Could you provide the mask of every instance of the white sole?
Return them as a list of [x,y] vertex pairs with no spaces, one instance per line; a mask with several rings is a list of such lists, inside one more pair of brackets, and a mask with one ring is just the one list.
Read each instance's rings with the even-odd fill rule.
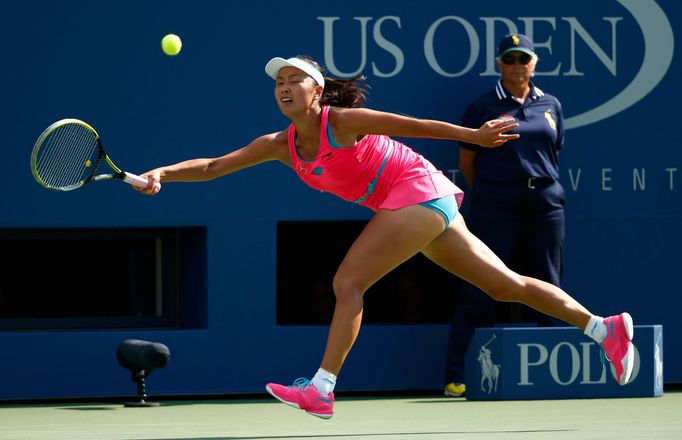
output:
[[326,420],[331,418],[334,415],[320,414],[314,413],[306,411],[307,414]]
[[623,373],[619,382],[620,385],[626,385],[630,381],[634,365],[634,346],[630,343],[627,354],[624,357],[621,363],[623,369]]
[[626,312],[622,313],[623,321],[626,331],[629,340],[632,340],[634,336],[634,326],[632,318],[630,314]]
[[[623,373],[619,381],[619,385],[626,385],[630,381],[634,365],[634,346],[630,343],[628,350],[621,363],[623,369]],[[626,312],[622,314],[623,322],[628,339],[631,341],[634,335],[634,326],[632,318],[629,313]]]

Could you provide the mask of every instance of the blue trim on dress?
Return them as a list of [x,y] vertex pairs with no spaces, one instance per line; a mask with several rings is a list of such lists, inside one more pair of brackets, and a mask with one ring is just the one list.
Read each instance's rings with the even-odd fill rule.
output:
[[393,145],[390,145],[386,152],[381,164],[377,171],[375,176],[369,184],[366,193],[361,197],[354,201],[354,203],[360,204],[368,199],[373,193],[376,185],[391,154],[393,150]]
[[333,148],[338,149],[345,148],[337,144],[333,136],[331,128],[331,125],[328,120],[326,129],[327,139],[329,146]]

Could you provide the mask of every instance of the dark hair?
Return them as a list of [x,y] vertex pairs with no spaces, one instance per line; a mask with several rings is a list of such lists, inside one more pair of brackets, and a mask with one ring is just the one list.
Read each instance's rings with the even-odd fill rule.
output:
[[296,57],[309,63],[319,70],[324,76],[325,82],[325,87],[320,102],[321,105],[327,105],[350,108],[363,107],[369,87],[365,82],[366,77],[361,74],[351,78],[344,79],[332,78],[325,75],[325,68],[310,57],[305,55],[299,55]]

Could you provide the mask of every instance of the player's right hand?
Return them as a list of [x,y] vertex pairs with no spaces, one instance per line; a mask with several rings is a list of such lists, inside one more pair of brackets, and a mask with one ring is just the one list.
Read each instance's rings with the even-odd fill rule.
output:
[[161,189],[161,174],[159,170],[153,170],[148,172],[141,175],[143,177],[147,178],[148,182],[145,187],[133,187],[138,191],[143,194],[148,195],[156,195]]

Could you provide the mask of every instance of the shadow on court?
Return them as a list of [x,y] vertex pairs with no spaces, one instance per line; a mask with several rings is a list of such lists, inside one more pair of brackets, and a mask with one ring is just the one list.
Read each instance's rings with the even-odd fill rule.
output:
[[413,437],[417,436],[420,438],[427,436],[460,435],[465,436],[475,434],[526,434],[568,432],[576,432],[577,430],[569,429],[562,429],[560,430],[493,430],[471,431],[449,431],[427,432],[405,432],[383,433],[364,433],[300,435],[260,436],[219,437],[193,437],[179,438],[175,437],[161,438],[129,439],[132,440],[250,440],[273,439],[291,439],[322,438],[326,439],[345,438],[354,438],[389,437]]

